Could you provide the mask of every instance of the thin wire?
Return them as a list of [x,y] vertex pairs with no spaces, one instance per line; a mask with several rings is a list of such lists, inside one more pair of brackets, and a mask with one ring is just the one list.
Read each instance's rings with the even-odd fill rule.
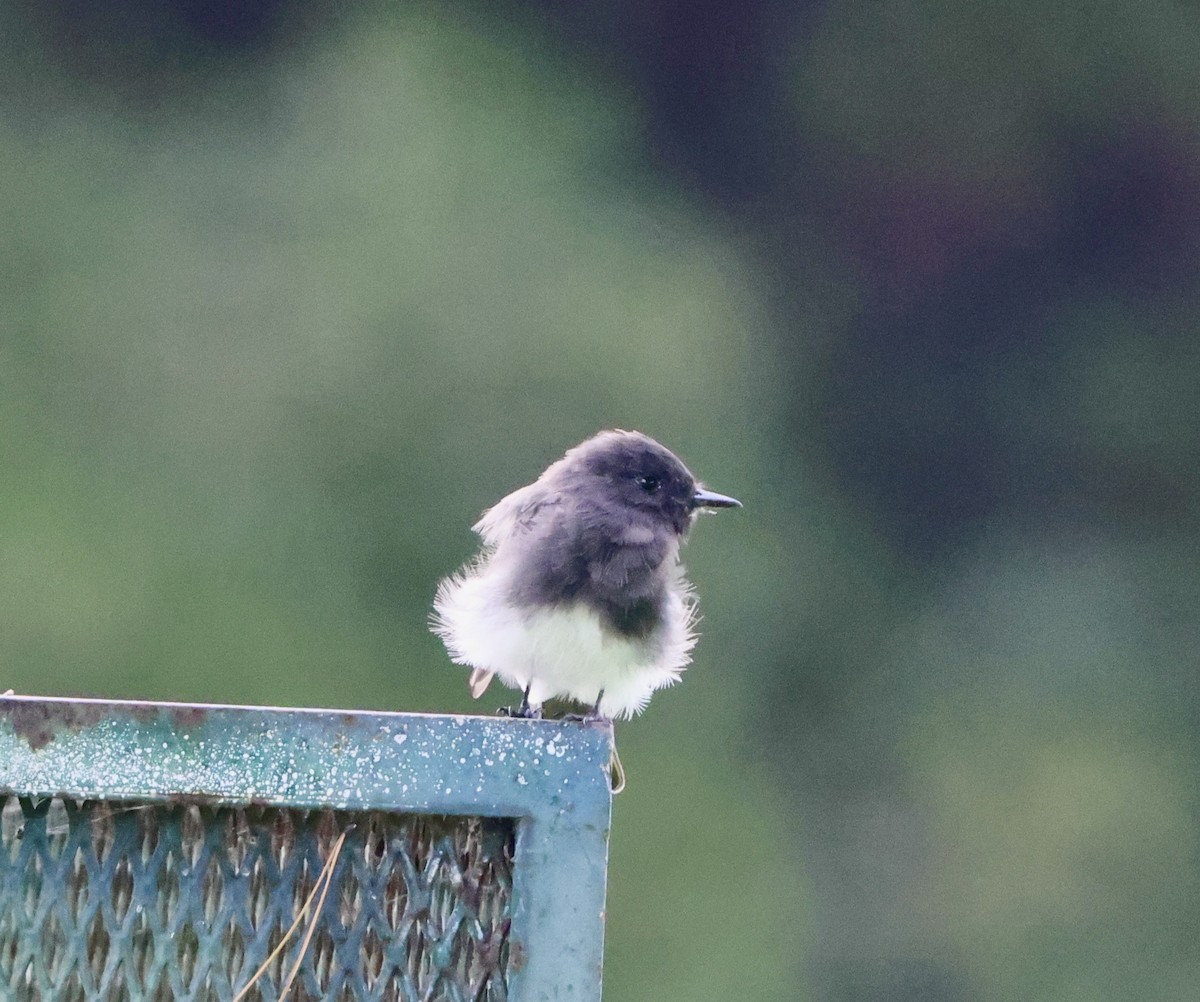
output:
[[327,895],[332,883],[333,871],[344,842],[348,833],[348,829],[341,833],[330,854],[321,875],[326,879],[321,895],[310,921],[294,964],[285,981],[277,1002],[285,1002],[295,979],[314,933]]
[[[260,979],[275,959],[286,947],[289,941],[307,914],[324,880],[325,886],[316,912],[308,930],[294,968],[289,976],[287,986],[289,987],[304,955],[327,891],[332,879],[333,867],[336,862],[349,829],[341,833],[306,900],[278,945],[271,952],[244,987],[237,992],[231,1002],[239,1002]],[[284,1002],[287,988],[278,997],[278,1002]]]
[[625,789],[626,783],[626,774],[618,753],[614,741],[610,763],[610,780],[611,792],[614,797]]

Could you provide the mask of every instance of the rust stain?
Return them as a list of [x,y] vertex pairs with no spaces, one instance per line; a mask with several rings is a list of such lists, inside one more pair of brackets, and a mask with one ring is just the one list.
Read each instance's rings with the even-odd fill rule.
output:
[[514,938],[510,940],[509,949],[509,967],[513,972],[518,973],[523,969],[527,962],[527,955],[525,947],[522,941]]
[[222,798],[214,794],[209,794],[201,792],[188,792],[186,793],[172,793],[168,795],[164,803],[170,806],[194,807],[201,808],[218,807],[223,804]]
[[219,808],[244,809],[254,809],[277,808],[282,805],[260,796],[238,797],[222,793],[209,793],[201,791],[192,791],[188,792],[173,792],[165,796],[162,802],[164,806],[174,807]]
[[208,715],[208,708],[204,706],[176,706],[171,708],[170,713],[176,731],[200,726],[206,722]]
[[60,731],[77,731],[94,725],[104,718],[103,708],[87,704],[59,703],[54,704],[18,702],[6,704],[0,700],[0,717],[7,716],[15,734],[26,741],[32,751],[38,751],[52,742]]

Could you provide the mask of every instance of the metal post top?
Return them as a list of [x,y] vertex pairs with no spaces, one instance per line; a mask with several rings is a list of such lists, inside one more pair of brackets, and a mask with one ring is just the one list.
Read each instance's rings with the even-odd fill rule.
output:
[[9,695],[0,697],[0,792],[96,799],[187,799],[195,802],[271,804],[345,809],[368,808],[522,817],[567,811],[602,799],[607,814],[612,728],[609,723],[333,709],[239,706]]
[[[440,983],[460,985],[455,996],[514,1002],[599,1002],[608,835],[611,813],[612,724],[470,716],[8,696],[0,697],[0,836],[0,929],[0,996],[7,977],[32,978],[49,993],[59,976],[75,978],[73,992],[101,996],[125,957],[153,981],[163,967],[127,914],[130,880],[145,916],[185,915],[154,941],[171,945],[166,971],[199,970],[201,945],[219,961],[204,977],[223,977],[269,942],[269,929],[234,919],[241,945],[224,942],[233,929],[219,903],[250,900],[243,845],[276,877],[259,897],[292,916],[296,895],[271,847],[289,830],[318,867],[322,824],[345,810],[343,834],[357,840],[342,866],[340,887],[323,913],[327,936],[305,963],[309,997],[327,997],[321,974],[399,978],[402,999],[430,998]],[[45,934],[74,960],[45,967],[37,950]],[[345,901],[361,903],[360,918],[343,916]],[[195,933],[175,944],[178,921]],[[179,982],[175,998],[197,998]],[[286,852],[296,867],[302,851]]]

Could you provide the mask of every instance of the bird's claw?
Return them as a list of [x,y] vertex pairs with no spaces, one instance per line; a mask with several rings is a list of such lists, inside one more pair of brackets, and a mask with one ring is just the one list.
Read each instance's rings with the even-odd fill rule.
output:
[[521,706],[517,707],[502,707],[497,710],[498,715],[515,719],[542,719],[543,714],[540,707],[534,708],[527,706]]
[[576,723],[590,723],[607,722],[611,719],[594,710],[584,714],[572,713],[565,714],[559,719],[562,721]]

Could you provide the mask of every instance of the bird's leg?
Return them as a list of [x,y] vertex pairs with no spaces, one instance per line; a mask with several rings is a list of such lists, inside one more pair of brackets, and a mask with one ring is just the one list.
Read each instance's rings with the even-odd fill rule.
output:
[[516,711],[510,707],[501,708],[500,715],[522,719],[541,719],[542,715],[541,707],[535,708],[531,707],[530,700],[531,683],[524,688],[522,700]]

